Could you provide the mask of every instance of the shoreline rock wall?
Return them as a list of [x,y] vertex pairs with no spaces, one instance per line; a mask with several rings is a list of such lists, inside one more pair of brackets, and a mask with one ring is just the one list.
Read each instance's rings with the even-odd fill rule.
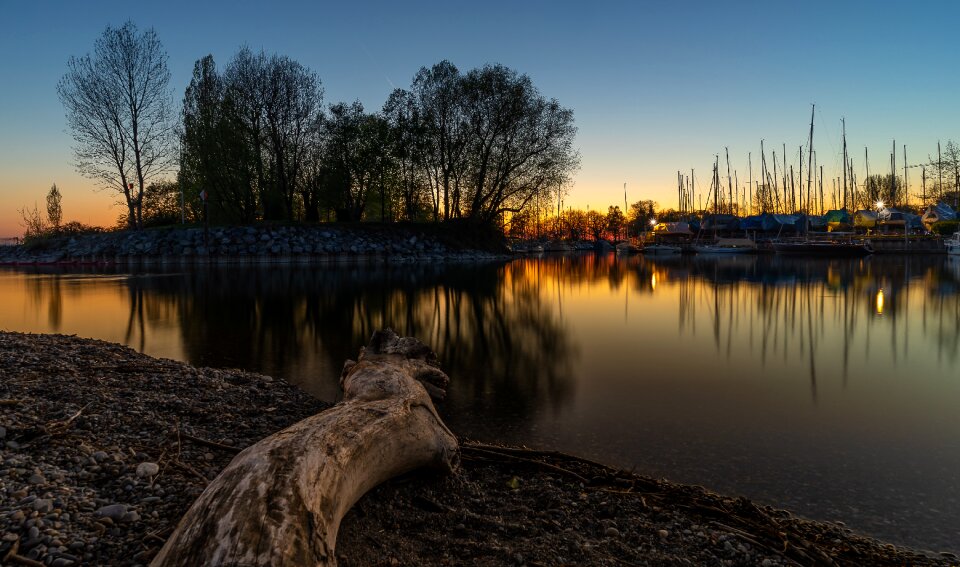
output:
[[0,264],[63,263],[228,263],[232,262],[299,263],[353,261],[358,259],[392,261],[441,260],[449,261],[498,259],[507,257],[507,252],[473,249],[411,227],[369,228],[322,226],[271,226],[151,229],[137,232],[128,231],[60,237],[25,245],[0,247]]

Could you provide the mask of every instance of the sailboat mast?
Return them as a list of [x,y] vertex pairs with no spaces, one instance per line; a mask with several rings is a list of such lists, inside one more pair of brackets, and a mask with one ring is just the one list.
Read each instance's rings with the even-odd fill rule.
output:
[[726,161],[728,182],[728,186],[730,197],[729,209],[730,214],[733,214],[733,202],[734,204],[733,195],[733,187],[730,172],[729,152],[727,147],[725,147]]
[[803,167],[803,163],[802,146],[798,147],[798,153],[799,167],[797,176],[799,189],[799,209],[796,210],[802,211],[801,212],[805,210],[804,203],[803,184],[802,171]]
[[779,193],[778,181],[777,168],[777,162],[775,154],[775,151],[772,151],[773,163],[773,181],[774,191],[776,198],[775,212],[779,210],[779,212],[783,213],[779,206],[780,202]]
[[767,183],[766,178],[767,180],[765,156],[763,143],[763,139],[761,139],[761,178],[758,182],[757,191],[760,200],[762,213],[766,213],[766,200],[762,195],[769,195],[769,185],[763,194],[760,193],[760,185],[761,181],[765,184]]
[[[815,104],[812,104],[811,117],[810,129],[808,141],[808,171],[807,188],[808,198],[809,198],[811,187],[811,176],[810,174],[812,170],[811,163],[812,165],[812,157],[813,147],[812,143],[814,127],[814,116]],[[821,191],[821,201],[822,199],[822,189]],[[821,172],[821,178],[822,176],[822,170]],[[809,213],[808,209],[807,213]]]
[[943,200],[943,194],[942,173],[943,171],[942,164],[941,147],[939,139],[938,142],[938,173],[939,177],[938,186],[938,200]]
[[[783,168],[782,172],[783,176],[784,209],[783,213],[787,214],[790,212],[787,208],[787,155],[786,150],[785,143],[783,143],[783,150],[782,154],[783,160]],[[792,195],[791,197],[791,203],[792,201]]]
[[890,197],[892,202],[899,204],[898,202],[896,188],[896,146],[895,141],[893,139],[891,157],[891,168],[890,191]]
[[842,119],[843,154],[843,196],[842,201],[844,211],[847,207],[847,165],[848,161],[847,154],[847,149],[845,133],[845,118]]
[[909,207],[909,193],[908,176],[907,165],[906,146],[904,143],[903,148],[903,158],[904,180],[904,204]]
[[866,178],[864,186],[865,198],[869,200],[870,199],[869,190],[870,181],[869,166],[868,148],[865,146],[865,158],[866,174]]
[[[712,183],[714,191],[714,215],[717,216],[719,209],[719,203],[718,199],[719,195],[719,184],[718,161],[718,156],[715,156],[715,162],[713,170],[713,181]],[[716,222],[716,219],[713,220]]]
[[749,182],[749,199],[747,203],[747,208],[748,214],[752,214],[753,183],[752,176],[752,155],[749,151],[748,154]]

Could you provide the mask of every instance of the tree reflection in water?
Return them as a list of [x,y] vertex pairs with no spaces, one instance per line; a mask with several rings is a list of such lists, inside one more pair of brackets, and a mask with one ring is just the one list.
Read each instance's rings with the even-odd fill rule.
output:
[[[473,414],[492,413],[521,421],[540,405],[560,407],[573,396],[572,360],[576,355],[553,306],[546,304],[530,265],[522,262],[503,265],[371,265],[291,267],[243,267],[195,268],[174,273],[132,275],[124,280],[130,308],[125,342],[141,349],[150,326],[173,311],[181,333],[185,359],[193,364],[244,368],[290,379],[320,397],[332,399],[338,395],[337,382],[343,361],[354,356],[376,328],[388,326],[405,335],[417,336],[435,349],[445,370],[453,377],[448,405]],[[34,295],[53,299],[58,278],[30,279]]]

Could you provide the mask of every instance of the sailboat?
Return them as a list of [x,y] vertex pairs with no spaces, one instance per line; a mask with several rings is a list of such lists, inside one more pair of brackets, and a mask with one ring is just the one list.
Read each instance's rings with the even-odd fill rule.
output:
[[[804,215],[804,239],[793,241],[782,241],[773,243],[774,250],[778,253],[783,254],[836,257],[837,256],[865,256],[873,253],[873,248],[868,240],[855,240],[846,235],[841,239],[826,237],[814,239],[809,239],[809,215]],[[808,150],[811,154],[814,125],[814,109],[812,107]],[[809,197],[811,184],[810,170],[808,167],[808,195]],[[844,161],[846,161],[846,153],[845,130],[844,131]],[[849,219],[845,208],[841,211]]]

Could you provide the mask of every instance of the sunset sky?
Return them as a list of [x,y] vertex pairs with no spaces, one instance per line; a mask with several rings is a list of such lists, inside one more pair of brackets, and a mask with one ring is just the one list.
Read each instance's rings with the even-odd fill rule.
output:
[[[548,2],[220,2],[35,2],[0,0],[0,238],[23,233],[18,209],[36,204],[43,210],[46,191],[56,182],[63,195],[64,220],[111,226],[120,212],[116,197],[75,172],[70,138],[55,88],[69,57],[86,54],[107,25],[119,26],[129,19],[142,29],[154,27],[168,53],[173,95],[178,107],[195,61],[209,52],[222,67],[242,45],[290,56],[315,71],[324,83],[326,103],[360,100],[369,112],[380,108],[394,86],[407,87],[418,69],[448,58],[463,71],[487,63],[501,63],[529,75],[543,94],[574,110],[582,164],[565,204],[600,210],[623,201],[624,182],[630,202],[651,198],[664,207],[676,206],[676,171],[696,168],[698,192],[707,190],[713,159],[727,147],[742,186],[747,181],[747,152],[753,152],[755,176],[761,138],[769,151],[785,144],[795,165],[798,147],[806,142],[811,103],[816,103],[814,146],[828,175],[838,174],[841,116],[846,118],[848,147],[862,173],[864,146],[870,149],[872,173],[886,171],[891,144],[896,139],[899,165],[905,143],[911,165],[936,155],[937,141],[960,140],[956,32],[960,3],[950,2]],[[910,172],[911,187],[919,191],[919,168]]]

